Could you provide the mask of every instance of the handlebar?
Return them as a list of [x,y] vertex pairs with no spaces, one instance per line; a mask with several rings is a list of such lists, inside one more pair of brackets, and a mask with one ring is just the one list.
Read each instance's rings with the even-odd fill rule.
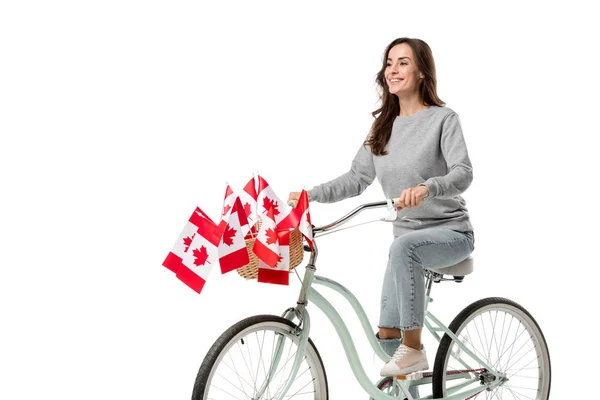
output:
[[[361,212],[368,209],[387,207],[390,212],[390,216],[385,218],[386,221],[394,221],[397,217],[397,211],[399,209],[400,198],[394,198],[383,201],[364,204],[356,208],[346,215],[339,219],[329,224],[318,227],[313,227],[312,231],[313,233],[313,238],[326,234],[327,231],[331,231],[335,228],[340,226],[346,223]],[[304,251],[311,251],[311,257],[309,263],[309,267],[314,271],[318,253],[316,243],[314,240],[312,249],[308,246],[304,246]],[[288,201],[289,205],[297,206]],[[304,292],[307,289],[303,289]]]
[[396,212],[398,205],[400,201],[400,198],[393,198],[385,201],[375,202],[364,204],[356,208],[346,215],[335,221],[329,224],[318,227],[313,227],[313,234],[322,233],[329,231],[346,223],[357,215],[361,212],[370,209],[386,207],[390,210],[390,213],[393,213],[393,217],[386,218],[387,221],[395,220],[396,216]]

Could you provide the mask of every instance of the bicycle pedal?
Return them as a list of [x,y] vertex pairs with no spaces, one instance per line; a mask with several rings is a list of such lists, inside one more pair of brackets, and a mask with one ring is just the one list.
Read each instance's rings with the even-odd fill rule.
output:
[[423,372],[416,372],[406,375],[400,375],[396,376],[396,379],[401,380],[413,380],[422,379],[423,377]]

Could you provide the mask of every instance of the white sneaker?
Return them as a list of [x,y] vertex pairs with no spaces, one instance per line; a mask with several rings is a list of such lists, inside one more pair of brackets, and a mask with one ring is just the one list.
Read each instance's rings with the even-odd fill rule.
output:
[[385,364],[380,372],[381,376],[388,376],[407,375],[414,372],[426,370],[430,367],[429,366],[424,348],[420,351],[407,346],[402,343],[395,352],[390,360]]

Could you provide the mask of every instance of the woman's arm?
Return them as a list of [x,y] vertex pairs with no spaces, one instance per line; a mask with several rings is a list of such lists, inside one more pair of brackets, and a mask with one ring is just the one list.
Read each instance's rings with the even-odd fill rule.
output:
[[352,162],[350,170],[342,175],[330,181],[317,186],[308,191],[310,200],[325,203],[330,203],[340,201],[361,194],[375,179],[376,173],[373,161],[373,155],[370,149],[362,144],[356,155]]
[[423,183],[427,188],[429,193],[427,197],[432,198],[438,197],[443,198],[451,198],[464,192],[470,185],[473,179],[472,166],[469,158],[458,115],[454,112],[448,115],[444,120],[442,124],[442,130],[440,142],[441,150],[447,164],[447,174],[444,176],[433,177],[428,179]]

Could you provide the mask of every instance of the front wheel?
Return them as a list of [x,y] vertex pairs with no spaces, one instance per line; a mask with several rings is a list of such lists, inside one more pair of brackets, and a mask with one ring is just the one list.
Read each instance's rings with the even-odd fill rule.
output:
[[496,377],[483,365],[464,351],[446,334],[440,343],[436,356],[432,380],[434,398],[442,398],[462,390],[477,388],[482,390],[468,398],[513,399],[524,399],[547,400],[550,392],[551,374],[550,358],[546,341],[538,324],[525,308],[510,300],[502,298],[486,298],[473,303],[454,318],[449,328],[468,349],[495,371],[500,373],[500,378]]
[[[222,334],[209,350],[198,372],[192,395],[192,400],[200,400],[217,399],[221,400],[246,399],[255,399],[262,393],[260,400],[277,399],[286,385],[288,377],[293,365],[299,341],[296,331],[296,325],[284,318],[272,315],[257,315],[243,320],[235,324]],[[319,400],[328,400],[327,380],[323,364],[317,349],[309,338],[306,346],[305,355],[295,378],[284,398]]]

